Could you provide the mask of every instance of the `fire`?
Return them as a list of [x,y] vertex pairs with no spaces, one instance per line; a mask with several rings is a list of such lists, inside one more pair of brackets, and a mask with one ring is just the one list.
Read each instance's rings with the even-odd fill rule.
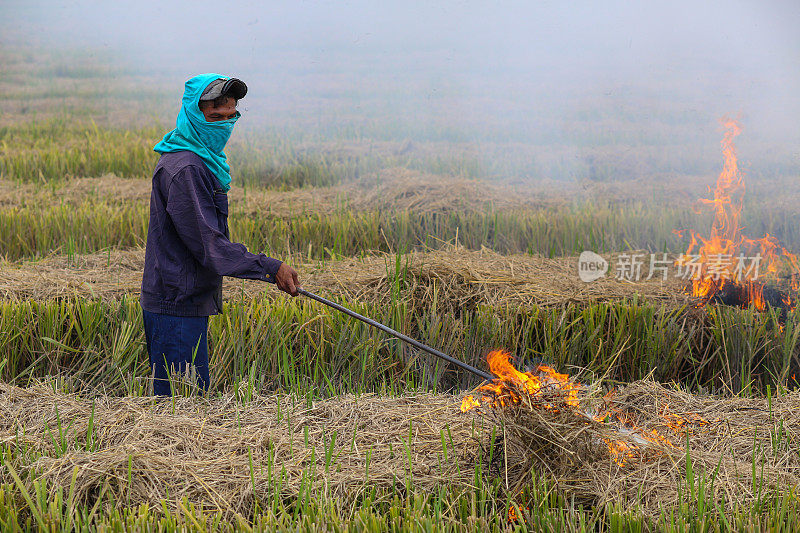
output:
[[[481,405],[481,401],[495,404],[500,407],[519,402],[521,398],[516,389],[507,387],[505,383],[513,383],[534,398],[541,398],[543,392],[556,390],[560,393],[559,398],[565,405],[577,408],[579,403],[577,398],[579,389],[578,385],[570,381],[568,375],[559,373],[547,365],[540,365],[536,368],[537,374],[529,372],[520,372],[511,364],[508,352],[501,350],[494,350],[487,355],[487,359],[491,373],[499,377],[494,382],[483,385],[480,389],[484,394],[479,402],[471,395],[464,398],[461,408],[462,413]],[[552,404],[546,402],[546,408],[555,408]]]
[[634,450],[635,446],[619,440],[603,439],[607,446],[613,460],[620,466],[624,466],[628,460],[635,458]]
[[[743,174],[739,168],[734,140],[742,131],[737,121],[727,119],[723,123],[726,129],[722,142],[724,164],[713,191],[713,198],[699,200],[697,206],[698,214],[704,208],[710,209],[714,216],[710,234],[707,238],[691,230],[689,247],[676,263],[691,275],[692,281],[691,294],[700,298],[700,307],[715,297],[724,297],[744,307],[751,305],[762,312],[767,308],[763,283],[757,279],[762,275],[777,278],[783,271],[786,264],[791,272],[791,289],[796,292],[799,286],[798,277],[800,270],[796,256],[785,249],[775,237],[768,234],[759,239],[752,239],[742,234],[741,218],[745,188]],[[797,299],[787,295],[779,299],[787,310],[794,309]]]
[[687,414],[682,416],[675,414],[669,412],[668,406],[663,409],[662,414],[664,420],[664,424],[676,433],[684,435],[690,426],[703,426],[708,424],[708,421],[696,414]]
[[473,408],[480,407],[480,403],[478,401],[474,400],[473,396],[469,395],[464,398],[462,402],[461,409],[462,412],[466,412]]
[[529,511],[529,508],[515,505],[511,504],[508,509],[508,522],[515,522],[522,516],[525,511]]
[[[646,430],[637,426],[634,416],[618,406],[614,402],[615,391],[610,391],[602,398],[601,407],[593,407],[588,400],[579,399],[579,392],[587,388],[574,381],[566,374],[559,373],[547,365],[537,365],[535,372],[519,372],[510,361],[510,354],[502,349],[488,353],[487,359],[491,371],[496,377],[491,383],[487,383],[478,388],[479,396],[468,395],[462,400],[461,411],[466,412],[476,408],[489,408],[500,409],[520,404],[525,400],[525,405],[530,408],[556,412],[567,412],[591,422],[613,424],[620,435],[626,435],[627,440],[603,439],[613,461],[623,467],[629,460],[635,457],[640,445],[648,443],[674,447],[670,439],[656,430]],[[676,434],[685,436],[690,427],[705,425],[709,422],[696,414],[680,415],[670,412],[669,406],[665,404],[660,413],[662,425]]]

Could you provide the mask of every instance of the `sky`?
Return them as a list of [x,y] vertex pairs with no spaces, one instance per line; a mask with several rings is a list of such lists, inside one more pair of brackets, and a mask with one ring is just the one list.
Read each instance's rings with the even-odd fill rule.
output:
[[300,72],[334,76],[350,73],[353,86],[376,72],[394,73],[397,79],[457,80],[467,94],[489,77],[503,84],[523,80],[544,84],[556,100],[562,87],[577,83],[597,90],[598,96],[617,89],[656,86],[676,93],[675,98],[695,99],[698,108],[722,101],[761,126],[800,139],[800,4],[798,0],[656,1],[434,1],[261,1],[200,2],[196,1],[0,0],[5,21],[20,29],[17,37],[39,45],[90,47],[121,55],[140,68],[172,73],[179,80],[201,71],[233,72],[243,79],[256,78],[281,84]]

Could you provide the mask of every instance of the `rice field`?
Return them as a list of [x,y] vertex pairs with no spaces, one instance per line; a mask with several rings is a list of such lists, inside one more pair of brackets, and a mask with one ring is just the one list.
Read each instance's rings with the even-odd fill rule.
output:
[[[610,258],[629,252],[678,254],[688,245],[674,230],[708,227],[709,219],[692,205],[715,177],[699,136],[691,133],[699,117],[676,111],[660,130],[648,131],[628,116],[612,134],[593,131],[589,113],[566,135],[509,142],[499,122],[487,121],[472,138],[447,122],[379,121],[378,104],[366,98],[362,117],[350,118],[348,96],[332,103],[331,117],[282,117],[234,137],[228,155],[235,173],[229,220],[233,239],[295,265],[304,286],[485,371],[488,351],[504,347],[524,370],[545,363],[602,393],[618,387],[620,398],[658,396],[720,420],[711,433],[676,433],[672,449],[651,451],[671,482],[668,497],[638,499],[613,483],[601,484],[602,472],[626,473],[605,456],[586,455],[587,464],[537,462],[526,428],[567,427],[561,418],[520,425],[521,415],[459,412],[462,396],[480,384],[475,378],[310,300],[292,299],[261,283],[227,280],[224,313],[210,320],[211,390],[202,397],[187,378],[180,396],[166,401],[152,398],[139,299],[155,143],[170,126],[136,111],[140,108],[171,117],[167,89],[142,95],[134,89],[155,80],[81,55],[72,70],[61,69],[57,54],[10,49],[0,51],[4,94],[0,130],[0,530],[206,531],[260,530],[333,531],[698,531],[798,529],[796,383],[800,335],[797,315],[713,305],[697,310],[678,279],[629,282],[612,277],[586,284],[577,277],[577,255],[588,249]],[[796,162],[775,151],[752,157],[755,184],[748,192],[743,213],[749,235],[772,234],[791,250],[800,249]],[[615,159],[614,148],[633,146],[638,155]],[[514,133],[528,130],[510,121]]]

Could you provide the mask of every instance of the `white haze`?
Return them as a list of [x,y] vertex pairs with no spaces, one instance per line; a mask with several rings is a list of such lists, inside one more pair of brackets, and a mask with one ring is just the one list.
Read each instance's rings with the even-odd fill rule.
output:
[[[394,103],[398,116],[407,111],[398,95],[416,95],[409,100],[424,113],[449,113],[462,128],[476,127],[474,121],[508,112],[510,121],[548,109],[573,110],[596,102],[646,126],[653,110],[667,109],[657,120],[669,122],[674,105],[684,114],[700,114],[710,136],[719,136],[718,118],[728,113],[742,117],[749,140],[781,146],[796,155],[800,134],[800,1],[790,0],[633,2],[621,1],[473,2],[380,2],[240,2],[69,1],[35,2],[15,0],[2,6],[5,22],[19,29],[15,37],[42,46],[97,48],[122,56],[139,69],[166,74],[179,96],[183,81],[195,73],[213,71],[228,73],[247,80],[253,94],[273,95],[284,112],[304,109],[304,97],[326,95],[320,80],[335,80],[337,90],[368,96],[373,85],[383,91],[389,86],[397,89],[375,97],[386,102],[386,114],[375,118],[391,123]],[[425,107],[420,91],[425,91],[439,103]]]

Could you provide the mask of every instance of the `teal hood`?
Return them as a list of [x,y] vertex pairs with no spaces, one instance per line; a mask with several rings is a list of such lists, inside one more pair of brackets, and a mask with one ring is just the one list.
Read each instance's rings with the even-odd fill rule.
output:
[[226,193],[230,188],[231,178],[226,156],[223,151],[236,122],[241,115],[237,112],[234,118],[222,121],[208,122],[199,107],[200,98],[207,85],[218,79],[229,79],[229,77],[213,73],[208,73],[193,77],[186,82],[181,108],[178,115],[175,129],[166,134],[162,140],[154,146],[154,151],[162,154],[180,151],[191,151],[198,155],[217,178],[222,188]]

